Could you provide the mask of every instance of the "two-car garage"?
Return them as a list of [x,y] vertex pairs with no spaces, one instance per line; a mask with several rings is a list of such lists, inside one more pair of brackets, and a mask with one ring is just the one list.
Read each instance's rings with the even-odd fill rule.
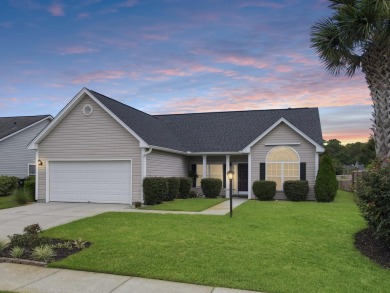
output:
[[131,160],[110,160],[105,161],[47,161],[47,200],[50,201],[73,202],[110,203],[118,203],[129,204],[133,201],[131,197],[132,191],[131,183],[132,167]]

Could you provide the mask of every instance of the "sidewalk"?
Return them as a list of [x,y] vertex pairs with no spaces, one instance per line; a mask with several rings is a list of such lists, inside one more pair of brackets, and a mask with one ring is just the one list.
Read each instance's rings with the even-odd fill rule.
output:
[[32,266],[6,263],[0,263],[0,290],[6,290],[15,292],[36,293],[73,293],[77,292],[90,293],[129,293],[196,293],[249,293],[255,291],[250,291],[213,287],[174,282],[132,277],[88,272],[49,268],[44,268]]
[[[230,202],[231,201],[227,200],[225,201],[205,210],[200,212],[178,211],[159,210],[155,210],[131,209],[124,209],[116,211],[117,212],[129,212],[144,213],[167,214],[190,214],[195,215],[193,214],[202,215],[225,215],[229,213],[230,211]],[[247,201],[249,199],[243,198],[233,198],[233,209],[237,207]]]

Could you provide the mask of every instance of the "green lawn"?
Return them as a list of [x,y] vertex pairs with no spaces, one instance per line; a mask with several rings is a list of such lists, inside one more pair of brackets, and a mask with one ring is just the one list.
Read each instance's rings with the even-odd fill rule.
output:
[[360,254],[354,247],[354,234],[366,226],[349,192],[339,192],[335,203],[299,202],[289,202],[285,201],[269,202],[250,201],[235,209],[234,217],[224,216],[122,213],[107,213],[54,228],[44,233],[48,236],[74,239],[81,237],[94,243],[91,247],[62,261],[53,263],[49,266],[72,269],[102,272],[216,286],[237,288],[269,292],[309,292],[354,292],[389,292],[390,284],[390,271],[381,268]]
[[157,210],[180,211],[188,211],[199,212],[209,208],[226,200],[226,198],[192,198],[190,199],[175,199],[174,201],[164,202],[162,204],[144,207],[143,209],[152,210]]
[[16,201],[15,196],[11,195],[7,196],[1,196],[0,199],[0,209],[5,209],[19,206],[22,204],[20,204]]

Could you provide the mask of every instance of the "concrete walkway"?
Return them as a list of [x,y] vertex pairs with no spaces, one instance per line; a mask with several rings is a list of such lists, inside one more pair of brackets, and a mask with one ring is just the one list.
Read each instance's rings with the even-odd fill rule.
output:
[[[199,212],[179,211],[157,210],[132,209],[125,209],[117,210],[117,212],[128,212],[143,213],[166,214],[185,214],[216,215],[225,215],[229,213],[230,211],[230,202],[231,201],[227,200],[223,202],[203,211]],[[237,207],[247,201],[249,199],[243,198],[233,198],[233,209]]]
[[107,293],[111,292],[118,293],[180,293],[184,292],[189,293],[247,293],[255,291],[238,290],[181,283],[133,277],[78,271],[37,267],[25,265],[4,263],[0,263],[0,290],[4,290],[16,292],[35,293],[72,293],[76,292],[91,293]]

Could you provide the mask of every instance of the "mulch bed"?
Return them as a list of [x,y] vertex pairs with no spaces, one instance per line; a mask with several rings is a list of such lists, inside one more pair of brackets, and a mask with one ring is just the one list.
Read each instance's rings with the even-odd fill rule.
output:
[[386,269],[390,269],[390,245],[384,241],[376,239],[373,235],[371,229],[365,229],[355,234],[355,246],[361,253],[369,258],[373,261]]
[[[83,249],[77,248],[73,243],[70,248],[53,248],[54,251],[56,255],[55,256],[52,261],[57,261],[63,259],[84,249],[90,246],[92,244],[89,242],[85,242],[84,248]],[[45,238],[45,244],[54,245],[56,244],[70,242],[67,240],[58,239],[52,238]],[[27,260],[34,260],[32,257],[32,249],[30,248],[25,248],[25,251],[22,259]],[[1,252],[0,253],[0,257],[11,258],[10,252],[12,248],[12,247],[9,246]],[[74,241],[70,241],[71,243]]]

